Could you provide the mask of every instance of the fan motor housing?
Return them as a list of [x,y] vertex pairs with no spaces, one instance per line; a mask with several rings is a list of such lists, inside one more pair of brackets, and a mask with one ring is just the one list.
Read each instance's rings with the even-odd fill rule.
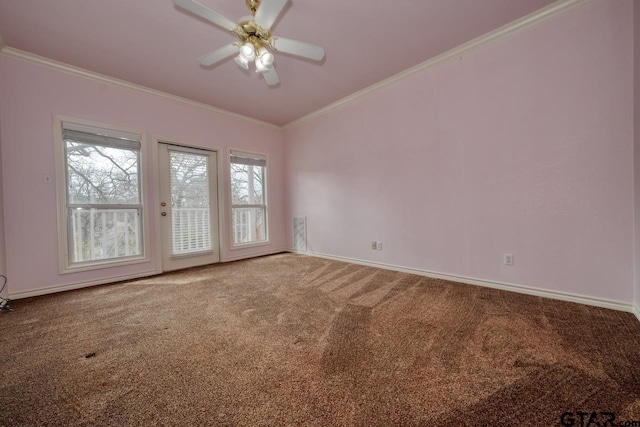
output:
[[240,22],[233,32],[239,37],[239,39],[243,44],[248,42],[253,44],[258,49],[267,45],[273,48],[273,39],[270,33],[270,31],[258,25],[253,20]]

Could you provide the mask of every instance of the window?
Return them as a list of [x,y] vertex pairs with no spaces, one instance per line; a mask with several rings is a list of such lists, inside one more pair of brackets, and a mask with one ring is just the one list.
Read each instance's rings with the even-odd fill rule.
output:
[[172,255],[183,255],[204,252],[213,250],[211,234],[210,199],[209,152],[188,148],[166,145],[167,149],[169,166],[169,187],[171,206],[171,219]]
[[236,246],[254,243],[266,242],[268,237],[266,195],[266,157],[258,155],[231,151],[230,159],[232,222],[232,245]]
[[60,122],[62,129],[61,144],[64,184],[59,184],[60,189],[64,185],[64,203],[61,217],[66,251],[66,268],[75,268],[96,264],[113,263],[142,258],[144,254],[143,235],[140,157],[141,135],[64,122]]

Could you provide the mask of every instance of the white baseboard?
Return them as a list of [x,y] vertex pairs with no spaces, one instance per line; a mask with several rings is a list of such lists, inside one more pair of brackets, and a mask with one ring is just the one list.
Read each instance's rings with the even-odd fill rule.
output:
[[222,262],[229,262],[258,257],[277,254],[279,253],[290,252],[288,249],[282,248],[283,249],[272,250],[241,255],[226,258],[220,261]]
[[[154,270],[130,275],[115,276],[108,278],[85,282],[80,282],[57,286],[43,288],[22,292],[13,293],[9,292],[8,298],[14,300],[44,295],[71,290],[105,284],[130,280],[161,274],[161,271]],[[220,262],[227,262],[280,253],[288,252],[287,248],[286,249],[273,250],[253,253],[224,259]]]
[[633,313],[640,319],[640,310],[631,304],[610,300],[579,295],[513,284],[442,273],[419,269],[404,267],[381,263],[367,261],[351,258],[312,252],[305,252],[289,249],[289,252],[356,264],[412,274],[433,278],[474,285],[497,289],[530,295],[571,302],[604,308]]
[[[249,254],[224,259],[222,262],[228,262],[286,252],[294,253],[367,266],[456,282],[498,289],[530,295],[599,307],[633,313],[640,320],[640,307],[616,301],[536,288],[486,280],[399,266],[319,253],[298,251],[291,249],[281,249]],[[13,300],[56,293],[71,290],[151,276],[160,273],[154,270],[130,275],[115,276],[109,278],[86,282],[81,282],[15,293],[9,293],[7,298]]]
[[99,285],[141,278],[159,274],[156,270],[144,272],[130,275],[115,276],[108,278],[85,282],[79,282],[63,285],[37,289],[23,292],[9,293],[8,298],[14,300],[44,295],[77,289]]

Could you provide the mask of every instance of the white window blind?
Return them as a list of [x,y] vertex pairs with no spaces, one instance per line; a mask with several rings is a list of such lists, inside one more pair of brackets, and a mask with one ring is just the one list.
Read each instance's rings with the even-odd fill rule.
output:
[[239,152],[235,151],[231,151],[231,163],[246,165],[250,165],[257,166],[266,167],[266,159],[264,156],[253,154]]
[[183,255],[212,250],[210,211],[209,164],[209,155],[207,151],[169,145],[169,184],[171,199],[172,249],[172,255]]

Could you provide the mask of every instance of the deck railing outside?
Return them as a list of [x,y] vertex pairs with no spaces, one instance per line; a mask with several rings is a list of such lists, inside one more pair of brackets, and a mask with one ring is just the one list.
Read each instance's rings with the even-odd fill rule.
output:
[[141,255],[141,233],[138,209],[71,209],[70,214],[71,237],[73,249],[73,262],[81,262],[120,257]]

